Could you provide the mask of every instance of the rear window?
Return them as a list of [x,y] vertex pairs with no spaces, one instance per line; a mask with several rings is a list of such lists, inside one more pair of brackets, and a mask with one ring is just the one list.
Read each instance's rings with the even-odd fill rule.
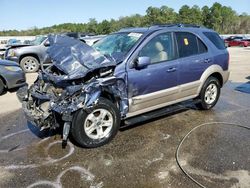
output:
[[217,48],[223,50],[221,49],[225,49],[225,46],[224,42],[218,34],[214,32],[204,32],[204,34]]

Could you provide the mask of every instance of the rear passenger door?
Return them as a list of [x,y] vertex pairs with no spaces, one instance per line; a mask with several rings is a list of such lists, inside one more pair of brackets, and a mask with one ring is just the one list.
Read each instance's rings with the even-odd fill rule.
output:
[[208,53],[208,49],[204,43],[199,37],[192,33],[188,32],[175,32],[176,40],[178,49],[179,63],[180,61],[179,76],[178,85],[180,85],[180,93],[179,98],[182,98],[190,96],[196,94],[200,85],[200,81],[201,76],[206,69],[212,64],[213,60],[213,56]]

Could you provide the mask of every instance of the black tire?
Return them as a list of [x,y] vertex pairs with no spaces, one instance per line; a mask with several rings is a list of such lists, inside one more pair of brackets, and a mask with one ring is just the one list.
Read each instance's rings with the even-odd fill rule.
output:
[[[106,144],[112,140],[115,136],[117,133],[119,129],[121,120],[120,119],[120,115],[119,111],[115,105],[109,100],[102,98],[101,97],[98,103],[93,110],[89,113],[85,112],[87,111],[81,110],[77,111],[74,116],[73,119],[71,130],[71,134],[74,140],[82,147],[90,148],[94,148],[102,146]],[[100,109],[105,110],[109,112],[109,115],[111,115],[113,119],[113,123],[110,130],[106,136],[102,138],[93,139],[86,133],[85,128],[87,121],[89,121],[87,118],[94,113],[94,112],[99,110]],[[95,127],[96,126],[98,126],[98,122],[104,122],[100,120],[99,121],[94,123],[92,121],[90,128],[93,123]],[[94,132],[96,131],[96,134],[98,134],[97,128]],[[102,126],[102,131],[106,132],[105,131]]]
[[24,72],[29,73],[33,73],[38,71],[39,67],[39,63],[38,59],[32,56],[25,56],[27,57],[23,57],[20,62],[20,65]]
[[[208,110],[214,107],[218,101],[220,94],[221,86],[218,79],[214,77],[209,77],[204,84],[201,90],[200,94],[198,98],[200,102],[195,104],[197,107],[198,108],[202,110]],[[206,93],[209,88],[209,87],[213,86],[216,87],[217,91],[217,94],[215,95],[213,95],[213,92],[211,92],[211,94],[212,96],[217,96],[212,98],[214,100],[209,101],[209,97],[206,97]],[[207,102],[208,101],[210,102]]]
[[4,93],[5,87],[4,83],[0,77],[0,95],[2,95]]

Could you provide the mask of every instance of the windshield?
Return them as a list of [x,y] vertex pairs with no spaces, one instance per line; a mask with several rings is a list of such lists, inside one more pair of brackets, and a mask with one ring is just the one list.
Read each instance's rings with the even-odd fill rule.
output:
[[132,32],[128,33],[118,33],[109,35],[102,39],[92,46],[94,48],[98,51],[105,55],[109,55],[112,56],[115,54],[119,53],[123,55],[124,56],[128,53],[131,48],[132,48],[142,35],[142,33],[137,33]]
[[36,40],[31,41],[31,43],[29,44],[34,45],[39,45],[48,37],[44,36],[38,36],[34,39]]

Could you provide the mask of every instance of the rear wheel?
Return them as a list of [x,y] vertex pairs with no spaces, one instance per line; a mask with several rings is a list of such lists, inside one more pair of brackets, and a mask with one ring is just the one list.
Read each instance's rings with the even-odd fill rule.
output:
[[37,60],[38,59],[32,56],[27,56],[23,58],[22,57],[20,64],[21,68],[27,73],[30,73],[37,72],[39,68],[39,61]]
[[3,94],[5,87],[4,83],[0,77],[0,95]]
[[112,140],[117,133],[119,129],[120,123],[120,114],[116,106],[110,101],[102,98],[94,109],[89,113],[83,110],[77,111],[73,119],[71,131],[74,140],[83,147],[92,148],[98,147],[103,145],[107,143]]
[[216,104],[219,98],[220,94],[220,89],[221,87],[219,82],[217,78],[213,77],[209,77],[206,81],[201,90],[200,94],[198,98],[199,98],[200,102],[195,105],[200,109],[204,110],[208,110],[214,107]]

